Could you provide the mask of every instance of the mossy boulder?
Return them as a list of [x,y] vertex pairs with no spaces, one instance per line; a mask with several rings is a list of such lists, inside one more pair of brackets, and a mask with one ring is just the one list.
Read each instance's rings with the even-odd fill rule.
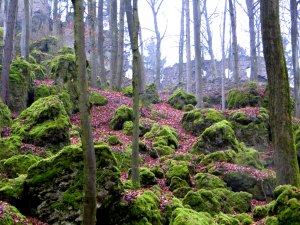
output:
[[[79,145],[72,145],[66,147],[55,155],[47,159],[42,160],[30,167],[28,171],[28,175],[25,181],[24,190],[24,200],[27,206],[27,212],[52,224],[60,224],[64,223],[75,224],[81,224],[83,193],[83,151]],[[123,189],[120,179],[120,172],[117,168],[117,162],[111,149],[106,145],[95,145],[96,163],[96,171],[97,181],[96,185],[97,191],[97,218],[98,222],[105,221],[110,214],[110,210],[113,208],[113,204],[119,201],[120,195]]]
[[194,106],[197,104],[197,100],[195,96],[187,93],[181,89],[176,89],[173,94],[169,96],[168,102],[170,105],[177,109],[183,109],[184,106],[190,104]]
[[190,172],[188,167],[188,163],[184,161],[178,161],[172,160],[168,166],[168,169],[166,173],[167,182],[169,185],[173,177],[177,177],[190,183]]
[[242,112],[236,112],[229,116],[229,120],[232,124],[236,135],[239,141],[244,142],[247,146],[257,148],[255,149],[260,149],[264,150],[268,148],[269,144],[269,117],[266,110],[261,107],[259,115],[253,115],[249,116]]
[[114,114],[112,119],[109,124],[110,124],[110,127],[114,130],[122,130],[123,128],[123,124],[127,121],[132,121],[133,119],[133,112],[132,108],[130,108],[124,105],[121,105],[117,110],[116,108],[115,114]]
[[7,159],[3,160],[0,161],[0,172],[9,178],[14,178],[21,174],[27,174],[27,171],[30,166],[38,162],[41,158],[35,155],[29,154],[25,155],[15,155]]
[[2,130],[5,127],[10,127],[12,123],[11,111],[9,110],[8,106],[4,104],[1,100],[0,98],[0,136],[1,138]]
[[228,91],[226,98],[226,104],[228,109],[232,109],[243,108],[249,106],[253,107],[257,106],[261,106],[264,102],[264,98],[263,94],[260,93],[258,89],[257,84],[252,82],[248,84],[248,86],[243,87],[239,89],[235,88]]
[[0,138],[0,160],[9,158],[20,153],[20,150],[22,145],[22,141],[20,137],[15,135],[12,136],[4,138]]
[[33,224],[29,222],[24,215],[21,214],[17,208],[11,205],[4,202],[1,202],[1,214],[0,225],[15,225],[13,224],[22,225],[31,225]]
[[214,124],[206,129],[204,131],[197,140],[192,147],[191,152],[194,153],[202,153],[206,154],[217,151],[222,151],[230,149],[237,151],[241,149],[241,145],[238,141],[236,137],[233,129],[231,123],[226,120],[223,120],[219,122]]
[[238,219],[241,225],[250,225],[254,223],[254,222],[250,216],[249,214],[245,213],[240,213],[242,214],[238,214],[234,217],[237,219]]
[[220,213],[215,216],[214,215],[214,220],[217,224],[228,225],[240,225],[240,221],[233,217],[233,216],[222,213]]
[[199,189],[206,189],[210,190],[211,189],[222,188],[226,188],[226,184],[223,180],[216,176],[208,173],[197,173],[194,178],[195,182],[195,186]]
[[205,225],[216,225],[216,223],[214,223],[213,218],[208,213],[202,212],[197,212],[191,209],[183,208],[176,208],[173,212],[171,216],[170,223],[170,225],[194,225],[198,224]]
[[185,130],[195,135],[201,135],[204,130],[212,125],[225,119],[225,117],[222,112],[218,111],[214,109],[196,109],[185,113],[182,118],[181,122]]
[[256,206],[253,210],[253,217],[255,221],[261,220],[261,219],[266,217],[268,213],[268,210],[266,206]]
[[189,105],[185,105],[182,110],[185,112],[187,112],[191,111],[195,109],[195,106],[191,104],[187,104]]
[[61,147],[65,145],[69,144],[69,136],[70,120],[63,106],[63,104],[57,95],[53,95],[45,98],[41,98],[34,102],[30,107],[23,111],[17,119],[13,122],[12,129],[13,134],[20,136],[25,143],[34,144],[40,146],[52,146]]
[[49,53],[53,52],[56,47],[58,43],[58,41],[57,37],[53,36],[49,36],[44,38],[43,38],[39,40],[35,41],[30,44],[29,49],[31,50],[35,49],[40,51],[43,52]]
[[116,135],[108,135],[107,137],[107,141],[109,145],[114,146],[118,145],[122,145],[122,143]]
[[[46,73],[47,69],[43,65],[31,62],[31,68],[33,72],[34,76],[34,78],[40,80],[44,80],[46,77]],[[33,56],[32,59],[34,59]]]
[[156,104],[160,102],[159,94],[158,93],[157,86],[153,83],[146,85],[146,87],[145,94],[144,92],[141,96],[141,100],[144,107],[148,107],[152,104]]
[[141,168],[140,169],[139,176],[140,182],[142,186],[151,186],[156,184],[157,183],[156,179],[155,174],[148,169],[148,168],[143,167]]
[[220,151],[214,152],[207,154],[201,159],[200,164],[205,165],[207,165],[214,162],[223,162],[232,163],[234,162],[237,155],[237,152],[233,150],[227,150],[225,151]]
[[89,101],[91,105],[100,106],[106,105],[108,102],[107,98],[100,94],[96,92],[91,92],[93,93],[90,93],[89,97]]
[[34,99],[35,101],[40,98],[47,97],[53,94],[54,94],[53,87],[51,87],[47,85],[37,85],[39,86],[34,86],[33,91],[34,95]]
[[126,87],[122,90],[122,92],[123,94],[128,97],[132,97],[133,95],[133,90],[132,86],[128,86]]
[[173,191],[176,189],[184,187],[189,187],[189,185],[187,181],[175,176],[171,178],[171,180],[169,188],[172,192]]

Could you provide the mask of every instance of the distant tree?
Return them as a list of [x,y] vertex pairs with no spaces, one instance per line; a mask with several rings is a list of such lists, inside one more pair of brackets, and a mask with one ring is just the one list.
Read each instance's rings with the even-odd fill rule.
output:
[[180,27],[180,31],[179,48],[179,57],[178,74],[178,83],[180,84],[183,80],[183,60],[184,42],[184,16],[185,8],[184,10],[185,4],[185,0],[182,0],[181,12]]
[[137,0],[133,0],[133,5],[131,5],[131,0],[126,0],[126,13],[129,33],[130,39],[133,58],[133,77],[132,81],[133,91],[133,116],[134,122],[132,142],[132,180],[134,188],[138,189],[140,187],[139,174],[139,102],[140,98],[139,93],[140,87],[140,79],[139,75],[140,69],[140,57],[138,40],[139,26],[138,9],[137,5],[138,1]]
[[200,4],[200,0],[193,0],[193,9],[194,29],[194,37],[195,57],[195,69],[196,89],[196,94],[198,99],[198,103],[197,103],[200,108],[203,108],[203,87],[202,78],[201,63],[202,65],[201,58],[201,44],[200,37],[201,21]]
[[192,72],[191,59],[191,55],[190,30],[190,11],[189,0],[185,0],[185,4],[186,22],[186,73],[187,87],[187,91],[188,93],[192,93]]
[[6,17],[7,17],[6,32],[5,31],[4,45],[2,62],[1,83],[0,88],[1,86],[1,94],[0,96],[5,103],[8,104],[9,102],[9,74],[10,66],[12,58],[13,43],[14,37],[14,29],[16,18],[16,16],[17,12],[16,12],[18,1],[16,0],[10,0],[9,2],[8,9]]
[[261,25],[264,55],[268,79],[269,99],[270,123],[272,138],[276,176],[279,184],[289,184],[299,186],[300,182],[299,168],[297,158],[294,142],[291,113],[291,106],[289,82],[288,75],[282,42],[279,18],[279,0],[260,0],[261,8]]
[[125,2],[123,1],[120,2],[119,22],[118,44],[118,48],[117,67],[117,82],[116,87],[118,91],[121,91],[123,74],[124,56],[124,25],[125,7]]
[[86,74],[86,64],[85,41],[85,34],[84,19],[83,15],[84,13],[83,0],[72,0],[74,8],[74,36],[75,42],[74,46],[75,48],[77,75],[79,79],[78,87],[80,91],[79,102],[80,119],[81,131],[81,138],[82,146],[84,153],[84,183],[83,206],[83,225],[94,225],[96,222],[96,206],[97,208],[96,199],[96,163],[94,147],[92,136],[91,127],[91,122],[89,108],[88,85],[88,80]]
[[221,101],[221,105],[222,111],[224,111],[226,107],[225,102],[226,102],[225,99],[224,81],[225,76],[226,78],[225,71],[225,60],[226,56],[225,51],[225,44],[226,24],[227,6],[227,1],[225,1],[225,4],[223,16],[223,23],[222,37],[222,44],[221,42],[222,50],[222,65],[221,82],[221,96],[222,100]]
[[235,86],[238,87],[239,87],[239,75],[238,56],[238,47],[237,38],[236,15],[236,11],[235,7],[233,3],[234,0],[229,0],[229,10],[231,22],[232,38],[232,43],[234,59],[234,74]]
[[117,66],[118,42],[118,35],[117,16],[117,0],[111,0],[109,3],[109,21],[110,41],[110,61],[109,59],[110,67],[110,74],[111,84],[110,86],[114,89],[116,89],[117,75],[117,69],[116,64]]
[[29,57],[29,42],[30,36],[29,19],[30,15],[29,8],[30,10],[29,4],[29,0],[24,0],[24,17],[22,20],[22,25],[21,42],[21,54],[24,58],[24,59],[28,61]]
[[296,0],[290,0],[290,4],[291,24],[291,37],[292,57],[293,70],[294,80],[294,91],[296,111],[295,113],[296,117],[300,118],[300,80],[299,59],[299,54],[298,33],[298,13],[297,6],[300,2]]

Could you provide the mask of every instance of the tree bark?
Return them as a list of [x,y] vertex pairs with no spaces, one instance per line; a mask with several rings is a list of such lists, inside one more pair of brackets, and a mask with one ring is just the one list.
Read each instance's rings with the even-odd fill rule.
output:
[[291,115],[291,105],[288,75],[282,42],[279,18],[279,0],[260,0],[261,8],[261,25],[263,44],[263,48],[265,60],[268,79],[269,95],[270,124],[272,136],[272,140],[274,155],[275,168],[278,184],[282,185],[287,184],[298,186],[300,185],[300,180],[299,169],[294,142]]
[[187,58],[186,67],[186,71],[187,87],[187,91],[188,93],[192,93],[192,73],[191,56],[191,52],[190,33],[190,13],[189,0],[185,0],[185,4],[186,20],[186,60]]
[[226,108],[225,94],[224,85],[224,80],[226,76],[225,71],[225,62],[226,58],[225,49],[225,38],[226,24],[227,6],[227,1],[225,1],[225,5],[223,17],[223,26],[222,41],[222,45],[221,43],[222,49],[222,65],[221,82],[221,108],[223,112]]
[[110,32],[110,76],[111,84],[110,86],[114,89],[116,89],[117,77],[117,66],[116,68],[117,63],[118,45],[118,36],[117,17],[117,0],[111,0],[109,4],[110,4],[109,26]]
[[88,90],[88,81],[86,75],[86,65],[85,42],[85,32],[83,17],[84,12],[83,1],[81,0],[72,0],[74,7],[74,27],[75,51],[76,59],[77,75],[79,78],[79,82],[78,84],[80,92],[79,101],[80,118],[81,130],[81,138],[82,146],[84,153],[84,177],[83,222],[84,225],[94,225],[96,222],[96,162],[94,149],[91,128],[91,122],[89,109]]
[[98,49],[99,65],[100,83],[100,87],[104,87],[107,86],[107,80],[105,66],[104,46],[102,45],[104,45],[103,24],[103,4],[104,6],[103,0],[99,0],[98,5]]
[[299,49],[298,40],[298,15],[297,4],[298,6],[297,0],[290,0],[290,4],[291,22],[291,37],[292,57],[293,68],[294,80],[294,89],[295,103],[296,109],[295,116],[300,119],[300,80],[299,61],[299,57],[298,53]]
[[139,65],[140,73],[139,72],[140,79],[139,77],[140,83],[140,93],[145,93],[146,87],[146,82],[145,77],[146,77],[145,73],[144,56],[143,50],[144,48],[143,40],[142,35],[142,31],[140,26],[139,29],[139,33],[140,45],[141,53],[140,51],[139,63],[140,67]]
[[199,0],[193,0],[193,9],[194,29],[194,36],[195,56],[195,69],[196,89],[196,93],[198,100],[198,104],[197,102],[198,107],[203,108],[203,89],[201,69],[201,47],[200,38],[201,20]]
[[181,18],[180,27],[180,31],[179,48],[179,57],[178,74],[178,83],[181,87],[182,84],[183,78],[183,59],[184,41],[184,13],[185,7],[184,9],[185,4],[185,0],[182,0]]
[[238,49],[237,41],[236,24],[236,11],[234,6],[232,0],[229,0],[229,10],[231,22],[232,34],[232,43],[234,59],[234,79],[236,88],[240,87],[239,86],[239,74]]
[[29,57],[29,42],[30,36],[29,19],[29,0],[24,0],[24,17],[22,21],[22,26],[21,43],[21,54],[24,58],[24,59],[28,61]]
[[95,7],[94,0],[89,0],[88,3],[88,17],[89,33],[89,37],[91,45],[90,44],[90,48],[91,54],[90,52],[91,70],[90,75],[91,83],[91,87],[95,88],[97,85],[97,57],[96,38],[96,25],[95,27],[96,19],[96,12]]
[[255,17],[254,8],[255,10],[254,0],[246,0],[247,10],[247,12],[249,20],[249,24],[250,42],[250,50],[251,66],[251,70],[250,79],[253,81],[257,81],[258,71],[257,57],[256,46],[256,40],[255,21]]
[[17,10],[16,12],[18,1],[16,0],[10,0],[9,2],[7,14],[7,21],[5,37],[4,41],[4,45],[2,62],[1,83],[0,88],[1,86],[1,93],[0,97],[1,97],[4,103],[8,104],[9,102],[9,78],[10,66],[12,58],[13,45],[14,35],[14,30],[16,18]]
[[126,12],[127,20],[132,52],[133,56],[133,77],[132,81],[133,91],[133,117],[134,122],[132,142],[132,178],[133,186],[136,190],[140,187],[139,174],[139,143],[138,145],[139,139],[139,98],[140,100],[139,91],[140,87],[139,86],[139,70],[140,62],[139,58],[140,56],[138,42],[139,22],[138,15],[137,0],[133,0],[133,6],[131,6],[131,0],[126,0]]
[[120,11],[119,13],[120,17],[119,28],[118,45],[117,70],[117,90],[120,91],[121,91],[122,85],[123,72],[124,50],[124,25],[125,7],[125,3],[126,2],[122,1],[120,3]]

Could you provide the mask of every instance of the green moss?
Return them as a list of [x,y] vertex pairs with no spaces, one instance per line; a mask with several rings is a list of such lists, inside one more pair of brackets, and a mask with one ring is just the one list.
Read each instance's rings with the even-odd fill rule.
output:
[[242,214],[238,214],[234,217],[239,220],[241,225],[250,225],[254,223],[250,216],[246,213],[240,213]]
[[16,155],[20,152],[21,144],[22,146],[21,138],[18,136],[14,135],[6,138],[0,138],[0,160],[9,158],[14,155]]
[[192,95],[187,93],[180,89],[176,89],[173,94],[169,96],[168,103],[171,104],[174,108],[179,109],[181,109],[186,105],[190,104],[194,106],[197,104],[197,100],[195,96]]
[[241,149],[241,145],[237,140],[234,132],[229,121],[225,120],[222,121],[214,124],[208,128],[202,133],[197,141],[192,147],[191,152],[194,153],[202,153],[206,154],[217,151],[224,150],[233,149],[237,151]]
[[190,187],[181,187],[179,188],[178,188],[173,191],[173,195],[178,198],[184,198],[187,193],[193,189]]
[[153,83],[146,85],[146,91],[141,96],[142,105],[147,108],[152,104],[156,104],[160,102],[159,94],[158,93],[157,86]]
[[253,210],[253,217],[255,220],[256,221],[257,221],[267,216],[268,213],[267,208],[266,206],[256,206]]
[[144,193],[132,201],[132,203],[130,207],[130,211],[133,217],[134,218],[131,219],[136,218],[137,221],[145,217],[149,222],[150,223],[154,225],[158,225],[162,224],[161,219],[160,211],[159,207],[160,203],[159,199],[152,191],[146,190]]
[[172,192],[173,191],[176,189],[184,187],[189,187],[189,185],[186,180],[184,180],[178,177],[175,176],[171,178],[171,180],[169,188]]
[[172,160],[171,165],[168,166],[168,171],[166,172],[166,176],[168,183],[170,183],[172,178],[175,177],[181,178],[182,179],[188,182],[190,182],[190,173],[189,171],[187,162],[183,161],[173,161]]
[[141,169],[140,167],[139,179],[140,177],[140,182],[142,186],[151,186],[157,183],[156,180],[155,174],[148,169],[149,168],[142,167]]
[[113,135],[108,135],[107,137],[107,141],[109,145],[115,146],[118,145],[122,145],[122,143],[117,136]]
[[195,182],[195,186],[199,189],[203,188],[206,189],[227,188],[226,187],[226,183],[218,177],[214,175],[207,173],[197,173],[194,178]]
[[214,217],[214,221],[218,224],[227,225],[237,225],[241,224],[238,222],[240,221],[235,218],[229,215],[223,214],[224,213],[220,213],[218,214]]
[[27,155],[15,155],[7,159],[3,160],[0,161],[1,169],[2,170],[1,173],[3,173],[10,178],[12,178],[16,177],[20,174],[26,174],[29,167],[38,162],[41,158],[37,156],[29,154]]
[[263,169],[263,167],[260,159],[259,158],[259,154],[255,149],[249,148],[243,148],[243,150],[238,152],[236,155],[236,157],[234,159],[234,163],[240,165],[247,166],[245,167],[250,167],[258,169]]
[[11,111],[9,110],[8,106],[4,104],[1,100],[1,97],[0,100],[0,136],[1,138],[2,129],[5,127],[10,127],[12,123]]
[[92,92],[91,94],[90,92],[89,99],[90,104],[98,106],[102,106],[107,104],[108,102],[107,98],[98,93],[94,92]]
[[133,95],[133,90],[132,86],[128,86],[126,87],[122,90],[122,92],[123,94],[128,97],[132,97]]
[[164,176],[164,171],[160,166],[156,165],[151,168],[151,173],[152,171],[155,175],[155,177],[159,178],[163,178]]
[[58,49],[58,54],[62,55],[69,54],[74,54],[74,52],[73,48],[72,48],[68,46],[66,46],[62,47],[59,51]]
[[195,106],[191,104],[187,104],[189,105],[185,105],[182,110],[185,112],[187,112],[191,111],[195,109]]
[[43,38],[39,40],[32,42],[29,47],[31,51],[32,50],[35,49],[43,52],[50,53],[54,50],[54,47],[58,44],[58,40],[57,37],[52,36],[48,36],[48,37]]
[[279,225],[279,223],[277,217],[271,216],[273,217],[267,217],[266,221],[265,222],[266,225]]
[[130,151],[118,152],[120,151],[116,151],[114,152],[114,156],[115,156],[118,163],[116,164],[118,164],[118,168],[123,172],[124,171],[128,171],[131,166],[131,157],[132,153]]
[[35,86],[34,89],[34,100],[38,100],[37,99],[50,96],[52,93],[53,95],[52,87],[45,85],[38,85],[40,86]]
[[237,154],[234,150],[225,150],[227,151],[223,151],[213,152],[206,155],[204,157],[200,162],[200,164],[207,165],[213,162],[222,162],[233,163],[235,158]]
[[42,146],[61,145],[65,145],[69,143],[69,133],[70,121],[61,101],[57,96],[48,96],[50,97],[41,98],[36,101],[28,108],[21,113],[18,119],[15,120],[12,126],[12,132],[17,135],[21,136],[24,142],[31,143]]
[[[31,68],[34,74],[34,78],[40,80],[42,80],[46,78],[46,70],[45,66],[41,65],[42,64],[37,64],[37,62],[35,61],[36,62],[31,62]],[[35,60],[32,56],[31,55],[32,60]]]
[[4,206],[2,209],[2,214],[0,222],[0,225],[32,225],[32,223],[24,222],[26,218],[26,217],[19,212],[18,209],[11,205],[4,205]]
[[65,91],[62,91],[58,96],[60,100],[61,100],[66,111],[69,115],[70,115],[73,110],[74,107],[71,101],[70,95]]
[[110,125],[112,129],[117,130],[122,130],[123,126],[123,125],[125,122],[126,121],[132,121],[133,119],[133,112],[132,108],[130,108],[124,105],[122,105],[117,109],[116,109],[115,113],[111,121],[110,120]]
[[193,225],[197,224],[206,225],[215,225],[211,216],[207,213],[201,212],[197,212],[191,209],[181,208],[176,208],[173,212],[171,216],[170,225]]

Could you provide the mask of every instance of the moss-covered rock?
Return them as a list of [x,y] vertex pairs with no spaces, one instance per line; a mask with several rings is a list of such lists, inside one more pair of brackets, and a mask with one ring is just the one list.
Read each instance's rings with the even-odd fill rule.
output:
[[21,137],[14,135],[6,138],[0,138],[0,160],[9,158],[20,153],[20,149],[22,145]]
[[232,114],[229,118],[233,126],[233,128],[238,139],[239,140],[243,142],[248,146],[251,147],[251,146],[257,148],[255,149],[260,149],[265,150],[269,145],[269,117],[265,109],[261,107],[260,112],[257,116],[249,116],[242,112],[236,112]]
[[224,213],[220,213],[218,214],[214,217],[214,221],[218,224],[227,225],[239,225],[240,223],[238,219],[237,221],[237,219],[230,215],[222,214]]
[[226,183],[218,177],[214,175],[207,173],[197,173],[194,178],[195,182],[195,186],[199,189],[206,189],[210,190],[211,189],[222,188],[226,188]]
[[12,123],[11,111],[9,110],[8,106],[4,104],[1,100],[1,97],[0,100],[0,136],[1,138],[2,130],[5,127],[10,127]]
[[140,167],[139,179],[140,177],[140,182],[142,186],[151,186],[156,184],[157,183],[156,178],[154,173],[147,168],[143,167],[141,169]]
[[200,109],[196,109],[189,112],[186,112],[183,116],[181,122],[185,130],[195,135],[201,135],[204,130],[209,127],[213,124],[221,121],[225,119],[225,117],[222,112],[218,111],[214,109],[204,109],[206,110]]
[[133,95],[133,90],[132,86],[128,86],[126,87],[122,90],[122,92],[123,94],[128,97],[132,97]]
[[170,183],[173,177],[177,177],[190,183],[190,174],[188,166],[188,163],[184,161],[177,161],[173,160],[168,167],[168,169],[166,173],[167,182]]
[[269,217],[268,216],[265,222],[266,225],[279,225],[279,223],[277,217],[273,216]]
[[185,187],[189,187],[189,185],[186,180],[184,180],[178,177],[175,176],[171,178],[171,180],[170,184],[169,189],[172,191],[179,188]]
[[197,212],[191,209],[183,208],[176,208],[173,212],[171,216],[170,225],[194,225],[198,224],[205,225],[216,225],[213,220],[211,216],[207,213],[203,212]]
[[153,83],[146,85],[146,89],[145,93],[141,95],[141,100],[144,107],[148,107],[152,104],[156,104],[160,102],[159,94],[158,93],[157,86]]
[[[30,214],[38,217],[52,224],[60,224],[64,223],[77,224],[81,223],[83,189],[83,150],[77,145],[72,145],[66,147],[55,155],[47,159],[42,160],[29,168],[27,177],[25,181],[24,196]],[[97,218],[99,222],[105,220],[110,214],[114,203],[118,202],[122,189],[122,185],[120,179],[120,172],[117,168],[117,162],[110,148],[105,145],[95,145],[96,162],[97,170],[96,174],[97,178],[96,189],[97,187],[97,216],[102,216],[102,218]]]
[[255,220],[256,221],[257,221],[267,216],[268,212],[268,210],[266,206],[256,206],[253,210],[253,217]]
[[238,214],[234,217],[237,219],[238,219],[241,225],[250,225],[254,223],[254,222],[250,216],[248,215],[250,214],[244,213],[240,213],[242,214]]
[[93,92],[91,93],[90,93],[89,97],[89,101],[91,105],[100,106],[106,105],[108,102],[107,98],[98,93],[94,92]]
[[14,224],[21,225],[32,225],[32,223],[28,222],[29,221],[25,219],[27,218],[19,212],[17,208],[4,202],[2,202],[1,205],[1,214],[0,225],[16,225]]
[[[46,73],[47,69],[45,68],[46,67],[40,64],[35,63],[37,62],[32,63],[34,62],[31,62],[31,68],[34,74],[34,78],[40,80],[44,80],[46,77]],[[35,60],[33,57],[32,58]]]
[[153,166],[151,169],[151,173],[152,171],[155,175],[155,177],[159,178],[163,178],[164,176],[164,170],[158,165]]
[[19,135],[25,143],[30,143],[41,146],[63,146],[69,144],[69,135],[70,121],[61,101],[58,96],[54,95],[45,98],[41,98],[34,102],[30,107],[23,111],[17,119],[13,122],[12,129],[13,134]]
[[193,189],[190,187],[180,187],[178,188],[173,191],[173,195],[178,198],[184,198],[187,193]]
[[34,86],[33,90],[34,94],[34,99],[35,101],[40,98],[47,97],[53,94],[54,94],[53,87],[51,87],[47,85],[37,85],[39,86]]
[[190,104],[194,106],[197,104],[197,100],[195,96],[187,93],[185,92],[181,89],[176,89],[173,94],[169,96],[168,103],[171,105],[175,108],[177,109],[181,109],[186,105]]
[[191,151],[193,152],[191,153],[202,153],[206,154],[217,151],[222,151],[230,149],[237,151],[241,149],[241,145],[236,138],[234,131],[231,124],[226,120],[222,121],[214,124],[206,129],[205,130],[200,136],[197,141],[192,147]]
[[107,141],[109,145],[115,146],[118,145],[122,145],[122,143],[116,135],[108,135],[107,137]]
[[214,162],[222,162],[233,163],[235,160],[237,153],[236,151],[232,150],[228,150],[224,151],[219,151],[210,153],[204,156],[204,157],[200,162],[200,164],[205,165],[207,165]]
[[30,44],[29,49],[31,50],[35,49],[40,51],[42,52],[49,53],[53,52],[56,47],[58,43],[58,41],[57,37],[52,36],[48,36],[48,37],[43,38],[39,40],[35,41]]
[[41,158],[35,155],[29,154],[25,155],[15,155],[7,159],[3,160],[0,161],[0,167],[1,173],[6,175],[9,178],[14,178],[21,174],[27,174],[27,171],[29,167],[38,162]]
[[124,105],[122,105],[117,109],[116,109],[115,113],[111,121],[110,120],[110,125],[112,129],[117,130],[122,130],[123,126],[123,124],[127,121],[132,121],[133,119],[133,112],[132,108],[130,108]]
[[229,91],[226,97],[226,104],[228,109],[232,109],[241,108],[248,106],[252,106],[253,107],[262,105],[264,101],[264,96],[260,95],[258,88],[256,83],[249,83],[248,86],[238,89],[234,88]]
[[195,106],[191,104],[187,104],[189,105],[185,105],[182,110],[185,112],[187,112],[191,111],[195,109]]

